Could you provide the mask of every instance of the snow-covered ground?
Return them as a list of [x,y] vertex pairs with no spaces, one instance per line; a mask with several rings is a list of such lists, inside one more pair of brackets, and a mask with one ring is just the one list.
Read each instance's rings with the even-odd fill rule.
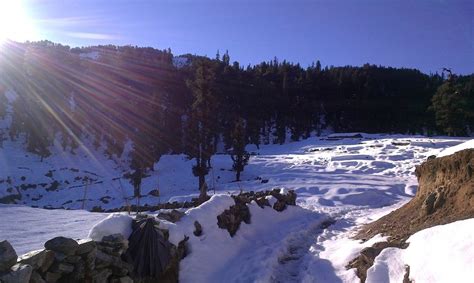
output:
[[384,249],[376,259],[374,265],[368,271],[367,283],[390,282],[402,282],[405,272],[405,265],[410,266],[410,277],[416,279],[416,282],[456,282],[463,283],[472,282],[474,275],[474,219],[468,219],[444,225],[437,226],[420,231],[411,236],[408,240],[409,245],[407,249],[390,248]]
[[0,204],[0,241],[7,240],[12,244],[18,254],[23,254],[33,250],[44,248],[44,243],[51,238],[58,236],[70,237],[76,239],[83,239],[87,237],[90,230],[94,224],[107,216],[106,214],[93,213],[81,210],[49,210],[17,205],[4,205]]
[[[381,240],[380,236],[362,244],[349,238],[359,225],[375,220],[407,202],[415,193],[417,185],[414,168],[429,156],[466,141],[462,138],[362,134],[362,138],[341,137],[315,138],[279,145],[264,145],[259,149],[249,145],[248,150],[254,153],[243,173],[241,182],[234,182],[231,157],[224,154],[215,155],[212,160],[213,168],[207,178],[211,195],[216,194],[209,202],[198,208],[189,210],[180,225],[166,224],[175,242],[192,233],[194,219],[203,224],[204,234],[201,238],[191,237],[190,241],[192,253],[182,262],[182,282],[250,282],[358,282],[354,271],[344,269],[348,262],[363,248]],[[64,153],[61,148],[52,148],[53,155],[43,160],[24,151],[21,142],[7,139],[0,150],[0,197],[19,192],[22,196],[19,203],[31,206],[46,206],[79,209],[84,204],[87,209],[97,206],[111,209],[132,201],[132,187],[126,179],[120,178],[124,171],[125,156],[108,159],[100,148],[96,150],[84,143],[87,149],[77,149],[74,154]],[[46,210],[17,205],[1,205],[0,240],[8,239],[19,253],[40,248],[46,240],[56,235],[85,238],[93,224],[108,215],[77,210]],[[197,196],[197,179],[192,174],[191,168],[194,163],[183,155],[165,155],[155,166],[155,170],[143,182],[143,203],[154,204],[159,202],[188,199]],[[298,195],[297,207],[291,207],[283,213],[251,204],[252,221],[251,225],[243,224],[235,237],[231,238],[225,230],[217,228],[216,216],[233,203],[228,193],[250,190],[263,190],[275,188],[294,189]],[[378,256],[373,278],[400,278],[399,268],[406,264],[412,265],[413,279],[425,271],[418,268],[423,262],[410,256],[420,251],[421,239],[417,232],[410,240],[412,244],[406,251],[390,249]],[[95,180],[87,188],[86,202],[82,202],[85,186],[84,176]],[[319,225],[331,218],[334,223],[323,230]],[[160,197],[147,195],[153,189],[160,189]],[[474,222],[463,222],[463,230]]]

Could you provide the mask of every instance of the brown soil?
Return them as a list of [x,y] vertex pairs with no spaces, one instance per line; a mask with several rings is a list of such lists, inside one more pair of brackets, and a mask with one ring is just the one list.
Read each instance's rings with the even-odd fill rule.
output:
[[348,264],[347,268],[357,268],[357,273],[362,282],[365,282],[366,272],[372,265],[376,256],[386,247],[406,247],[405,241],[411,235],[421,230],[431,227],[474,217],[474,149],[467,149],[448,156],[431,159],[416,167],[415,173],[418,179],[419,185],[418,191],[413,199],[402,207],[375,221],[364,226],[355,237],[356,239],[367,240],[378,234],[388,236],[388,242],[375,244],[369,251],[363,250],[360,255]]

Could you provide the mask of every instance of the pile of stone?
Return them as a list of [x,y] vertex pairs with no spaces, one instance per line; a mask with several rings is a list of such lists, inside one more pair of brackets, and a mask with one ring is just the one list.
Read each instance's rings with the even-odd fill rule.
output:
[[[205,198],[207,199],[202,199],[194,198],[190,201],[178,202],[179,201],[169,202],[163,203],[155,205],[150,205],[146,204],[138,207],[138,211],[143,212],[152,212],[165,209],[168,210],[174,209],[193,208],[198,206],[209,199],[210,197]],[[128,211],[129,210],[133,211],[137,211],[137,207],[138,206],[134,205],[129,206],[131,207],[125,206],[118,208],[110,209],[106,210],[100,209],[100,212],[108,212],[108,213]]]
[[122,235],[118,234],[104,237],[101,242],[96,242],[92,240],[83,240],[78,242],[72,239],[63,237],[57,237],[48,241],[44,244],[45,249],[28,253],[19,258],[11,245],[6,241],[0,242],[0,282],[9,283],[25,283],[30,282],[34,283],[77,282],[112,282],[121,283],[134,282],[128,274],[131,274],[133,267],[121,259],[121,256],[127,248],[128,242]]
[[235,201],[248,204],[252,201],[254,201],[261,207],[267,206],[271,207],[269,200],[269,196],[275,197],[276,201],[273,205],[273,209],[280,212],[286,209],[288,205],[295,206],[296,204],[296,200],[297,196],[294,190],[289,190],[286,194],[282,193],[280,189],[275,189],[271,190],[253,192],[253,191],[242,193],[233,197]]
[[[218,224],[217,222],[219,228],[228,230],[231,237],[235,235],[239,228],[242,222],[250,225],[251,219],[250,211],[247,205],[253,201],[254,201],[262,208],[266,207],[271,207],[277,211],[280,212],[286,209],[288,205],[296,206],[296,194],[293,190],[289,190],[286,194],[282,193],[280,189],[274,189],[270,191],[248,192],[242,193],[238,195],[232,196],[234,200],[235,204],[217,216]],[[269,200],[270,196],[276,199],[272,207]]]

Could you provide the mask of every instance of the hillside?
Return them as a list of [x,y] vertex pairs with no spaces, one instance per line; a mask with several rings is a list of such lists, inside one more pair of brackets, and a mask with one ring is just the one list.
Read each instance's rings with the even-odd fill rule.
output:
[[[215,175],[209,174],[207,183],[212,184],[214,176],[215,199],[194,214],[189,210],[187,215],[196,215],[182,223],[192,223],[194,218],[205,224],[204,229],[216,237],[212,243],[200,240],[192,243],[196,252],[183,261],[183,282],[192,282],[188,277],[199,268],[203,282],[213,281],[217,282],[224,278],[237,278],[243,270],[265,270],[265,272],[250,272],[249,281],[259,280],[312,281],[318,278],[326,282],[353,282],[358,280],[354,269],[347,270],[346,266],[361,250],[388,238],[378,235],[363,243],[350,239],[361,225],[377,219],[407,202],[415,195],[417,185],[414,167],[429,157],[466,140],[458,138],[428,138],[420,136],[397,136],[358,134],[334,134],[324,137],[313,137],[303,141],[284,144],[263,146],[259,149],[249,147],[254,153],[243,173],[241,182],[233,182],[236,173],[231,171],[232,159],[226,154],[215,155],[212,160]],[[117,165],[102,168],[81,155],[64,156],[53,154],[42,161],[36,156],[25,153],[21,145],[6,141],[2,150],[3,162],[19,167],[29,163],[34,172],[27,174],[25,169],[11,169],[8,174],[22,193],[22,198],[14,201],[32,206],[54,206],[78,209],[82,204],[83,188],[66,187],[67,182],[74,183],[75,178],[93,170],[99,172],[104,182],[90,186],[87,195],[86,208],[97,206],[111,208],[123,205],[123,198],[119,193],[121,185],[108,180],[104,176],[117,176],[122,172]],[[45,240],[55,235],[64,234],[63,225],[69,226],[67,235],[83,238],[85,232],[98,220],[108,216],[103,214],[58,210],[43,213],[39,210],[13,205],[1,205],[1,209],[8,228],[0,228],[0,237],[8,239],[20,253],[40,247]],[[271,189],[273,188],[292,189],[298,194],[297,207],[294,212],[280,214],[265,210],[250,225],[244,224],[241,237],[237,232],[238,240],[230,240],[226,231],[213,226],[212,213],[218,213],[229,201],[226,196],[230,192]],[[166,155],[154,166],[156,170],[143,180],[145,194],[159,185],[162,197],[145,196],[142,202],[153,205],[160,201],[188,199],[198,194],[196,177],[192,176],[192,160],[188,160],[182,155]],[[64,165],[74,170],[53,171],[53,176],[60,183],[54,192],[41,187],[22,189],[21,176],[25,176],[25,181],[35,184],[46,182],[48,171]],[[223,259],[216,259],[205,271],[197,265],[205,254],[213,253],[215,244],[220,241],[228,247]],[[93,154],[100,164],[117,164],[98,151]],[[132,188],[126,180],[121,180],[126,195],[132,196]],[[28,223],[34,223],[37,228],[27,232],[21,229]],[[261,210],[256,206],[250,210],[258,216]],[[250,257],[255,259],[242,266],[241,261]],[[264,247],[270,245],[276,251],[270,254]],[[9,195],[4,181],[1,187],[4,194]],[[102,199],[108,195],[112,196],[109,203],[104,203]],[[41,201],[29,197],[42,193]],[[32,237],[32,233],[44,235],[40,237]],[[103,189],[105,185],[111,186],[108,190]],[[268,217],[276,219],[269,223]]]

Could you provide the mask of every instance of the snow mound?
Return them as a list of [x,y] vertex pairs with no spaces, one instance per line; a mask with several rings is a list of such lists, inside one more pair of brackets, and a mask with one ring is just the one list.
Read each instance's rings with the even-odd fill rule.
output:
[[[242,223],[235,236],[231,237],[227,230],[219,228],[217,224],[217,215],[236,203],[230,195],[222,194],[216,194],[208,201],[196,208],[189,209],[184,217],[178,223],[161,222],[160,226],[169,229],[171,243],[176,244],[186,236],[190,237],[189,242],[190,253],[180,262],[180,282],[242,282],[269,281],[273,270],[280,268],[278,260],[286,251],[291,239],[295,237],[294,233],[300,233],[318,225],[327,218],[321,214],[291,205],[284,212],[278,212],[270,207],[261,208],[254,202],[248,205],[251,213],[251,224]],[[193,236],[194,226],[194,221],[198,221],[202,226],[203,234],[199,237]]]
[[442,157],[453,154],[459,151],[466,149],[473,149],[474,147],[474,139],[472,139],[458,145],[451,147],[445,149],[438,154],[437,157]]
[[401,259],[402,250],[397,248],[387,248],[382,251],[376,259],[373,266],[367,271],[367,276],[366,283],[394,282],[403,282],[405,271],[405,265]]
[[115,213],[109,215],[109,216],[93,226],[89,233],[88,237],[95,241],[101,241],[104,236],[116,234],[122,234],[126,240],[132,232],[132,220],[133,218],[127,215]]
[[404,250],[393,248],[385,249],[375,260],[374,265],[367,272],[367,282],[400,282],[405,273],[405,264],[410,265],[410,279],[414,279],[417,282],[470,282],[474,276],[474,271],[473,267],[474,259],[474,219],[468,219],[426,229],[414,234],[407,240],[410,244],[408,248]]

